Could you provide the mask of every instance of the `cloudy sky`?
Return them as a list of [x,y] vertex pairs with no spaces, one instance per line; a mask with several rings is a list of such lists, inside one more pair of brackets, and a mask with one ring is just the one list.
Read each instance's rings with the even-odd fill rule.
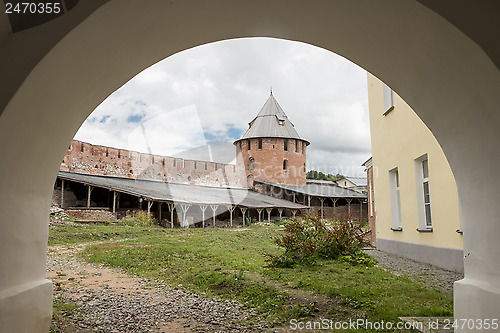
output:
[[[273,94],[295,127],[300,136],[311,142],[307,154],[307,169],[353,176],[364,175],[361,165],[371,154],[367,94],[366,71],[336,54],[307,44],[267,38],[248,38],[211,43],[178,53],[150,67],[136,76],[101,103],[83,124],[74,139],[97,144],[158,154],[194,157],[192,151],[201,151],[208,144],[227,149],[235,157],[232,142],[240,137],[268,98],[272,85]],[[212,159],[227,163],[233,159],[224,154],[213,154]],[[207,158],[202,154],[199,159]]]

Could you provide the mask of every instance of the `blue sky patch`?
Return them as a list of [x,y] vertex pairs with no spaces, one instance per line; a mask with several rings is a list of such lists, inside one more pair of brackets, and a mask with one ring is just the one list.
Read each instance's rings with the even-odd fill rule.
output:
[[134,114],[136,115],[132,115],[127,118],[127,120],[128,122],[137,123],[141,121],[144,117],[144,115]]

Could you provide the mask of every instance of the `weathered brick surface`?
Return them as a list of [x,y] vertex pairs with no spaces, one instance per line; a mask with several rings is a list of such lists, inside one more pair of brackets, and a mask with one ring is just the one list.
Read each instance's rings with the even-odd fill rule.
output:
[[247,187],[245,173],[242,165],[234,165],[211,162],[187,160],[178,158],[150,154],[89,144],[81,141],[73,140],[70,145],[60,167],[60,171],[65,171],[92,174],[133,178],[154,179],[178,183],[186,183],[200,185]]
[[[237,161],[243,165],[246,173],[248,186],[252,186],[254,180],[258,180],[281,184],[296,185],[306,185],[306,142],[302,140],[277,138],[262,138],[262,148],[259,149],[259,138],[239,140],[235,143],[237,151]],[[287,151],[283,148],[287,139]],[[286,168],[283,164],[286,159]],[[253,159],[253,164],[250,160]]]

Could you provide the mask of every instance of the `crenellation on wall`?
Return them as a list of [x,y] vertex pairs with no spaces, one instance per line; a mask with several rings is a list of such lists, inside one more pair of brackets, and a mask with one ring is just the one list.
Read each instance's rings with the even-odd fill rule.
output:
[[60,166],[61,171],[143,179],[153,179],[171,182],[211,186],[223,186],[242,187],[247,183],[240,180],[245,178],[245,172],[242,166],[205,161],[189,160],[175,157],[144,153],[91,144],[73,139]]

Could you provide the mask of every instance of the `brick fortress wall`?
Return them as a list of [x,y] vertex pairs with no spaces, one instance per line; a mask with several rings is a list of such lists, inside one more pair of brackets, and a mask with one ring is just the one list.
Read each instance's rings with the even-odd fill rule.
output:
[[[252,186],[253,180],[260,180],[279,184],[298,185],[306,185],[306,142],[298,139],[268,138],[256,139],[244,139],[236,142],[237,158],[238,162],[244,164],[246,172],[248,186]],[[262,147],[259,149],[259,140],[262,140]],[[283,160],[286,160],[286,169],[284,169]],[[283,149],[287,140],[287,150]],[[251,162],[251,157],[254,160],[252,169]]]
[[90,144],[73,139],[60,166],[61,171],[98,175],[159,180],[176,183],[216,186],[246,187],[246,174],[240,163],[236,165],[184,159],[138,152]]

